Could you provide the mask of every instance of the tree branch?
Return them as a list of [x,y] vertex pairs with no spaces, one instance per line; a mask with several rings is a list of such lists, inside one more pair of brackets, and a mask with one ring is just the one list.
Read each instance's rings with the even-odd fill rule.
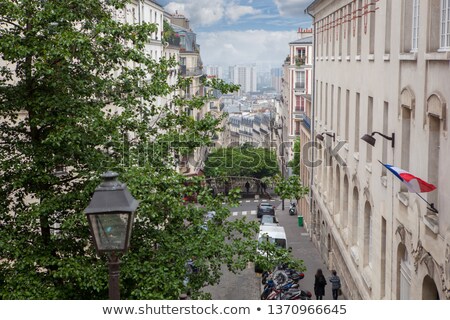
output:
[[18,28],[23,31],[24,29],[23,27],[17,24],[12,21],[7,20],[3,19],[0,19],[0,23],[5,23],[10,24]]

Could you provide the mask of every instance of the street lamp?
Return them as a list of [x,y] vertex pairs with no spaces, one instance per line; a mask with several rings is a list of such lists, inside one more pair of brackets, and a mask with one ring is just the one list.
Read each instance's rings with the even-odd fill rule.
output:
[[323,136],[326,135],[330,137],[332,137],[334,143],[335,141],[335,133],[331,133],[323,132],[324,133],[317,134],[316,137],[317,140],[323,141],[325,137]]
[[120,263],[117,253],[124,253],[128,250],[134,219],[134,213],[139,204],[137,200],[133,198],[126,185],[117,180],[118,174],[114,172],[108,171],[102,175],[103,182],[96,188],[89,205],[84,211],[88,220],[91,234],[94,240],[94,244],[98,254],[106,253],[108,256],[109,280],[109,298],[112,300],[120,300],[120,295],[119,283]]
[[378,134],[384,138],[388,140],[392,141],[392,148],[394,148],[395,144],[395,133],[392,133],[392,136],[390,137],[379,132],[372,132],[372,135],[366,134],[362,137],[360,138],[364,141],[373,146],[375,145],[376,140],[373,136],[376,134]]

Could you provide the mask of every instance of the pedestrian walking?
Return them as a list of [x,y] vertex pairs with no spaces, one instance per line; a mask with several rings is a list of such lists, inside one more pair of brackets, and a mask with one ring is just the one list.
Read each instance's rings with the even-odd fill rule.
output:
[[247,194],[249,193],[250,185],[248,181],[245,183],[245,186]]
[[323,296],[325,295],[325,287],[327,284],[327,282],[325,278],[321,269],[318,269],[315,275],[314,290],[315,295],[317,300],[323,300]]
[[263,182],[261,183],[261,187],[264,195],[265,193],[266,195],[266,189],[267,187],[265,183]]
[[332,275],[329,279],[329,281],[332,285],[332,295],[334,300],[338,300],[339,292],[341,288],[341,282],[339,276],[337,276],[337,274],[336,270],[332,270]]

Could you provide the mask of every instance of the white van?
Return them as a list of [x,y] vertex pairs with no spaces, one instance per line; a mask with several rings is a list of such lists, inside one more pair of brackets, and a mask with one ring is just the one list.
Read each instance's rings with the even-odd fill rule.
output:
[[265,241],[269,240],[270,242],[274,243],[278,246],[286,249],[288,248],[286,235],[284,227],[280,226],[272,225],[261,225],[259,231],[258,238],[258,242]]
[[[284,227],[280,226],[268,225],[261,225],[259,230],[258,239],[258,243],[262,243],[264,241],[269,241],[276,244],[280,248],[288,249],[287,239]],[[255,264],[255,272],[262,272],[261,268]],[[262,255],[266,255],[266,253],[258,249],[258,253]]]

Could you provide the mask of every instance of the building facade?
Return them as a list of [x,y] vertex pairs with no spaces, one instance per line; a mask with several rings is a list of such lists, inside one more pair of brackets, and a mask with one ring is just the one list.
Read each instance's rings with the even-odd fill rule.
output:
[[[301,126],[307,106],[311,104],[312,80],[313,44],[312,29],[306,29],[298,28],[298,35],[299,38],[295,41],[289,43],[289,55],[285,60],[283,65],[284,73],[282,83],[282,98],[283,106],[286,110],[286,117],[287,135],[283,138],[288,147],[288,155],[287,162],[293,159],[293,144],[296,138],[301,137]],[[303,144],[310,139],[301,141]]]
[[[321,148],[316,148],[313,170],[312,200],[311,210],[305,219],[308,229],[330,269],[336,269],[341,276],[344,294],[350,299],[450,299],[450,187],[446,182],[450,177],[445,161],[449,156],[447,103],[450,99],[450,3],[444,0],[428,1],[421,0],[381,1],[318,0],[312,2],[306,10],[314,19],[315,57],[314,120],[315,134],[322,134]],[[378,161],[391,164],[410,172],[435,185],[437,189],[421,196],[436,207],[438,212],[434,212],[417,194],[409,193],[400,180],[384,168]],[[376,142],[373,147],[361,139],[362,135],[380,132],[388,138],[375,134]]]

